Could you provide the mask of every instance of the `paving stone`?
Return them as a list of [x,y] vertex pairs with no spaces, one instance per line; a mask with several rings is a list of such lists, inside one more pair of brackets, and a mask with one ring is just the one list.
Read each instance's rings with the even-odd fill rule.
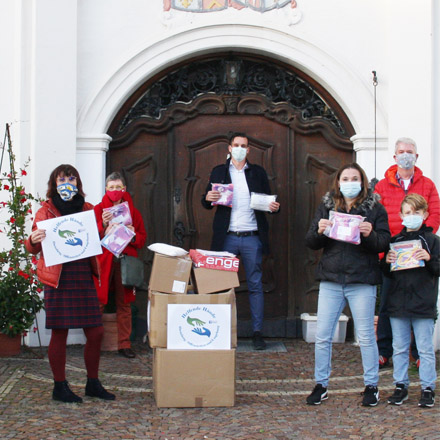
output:
[[[222,440],[353,439],[426,439],[439,440],[440,401],[431,410],[416,407],[421,391],[416,369],[410,370],[411,384],[409,398],[401,407],[390,406],[386,402],[394,387],[392,383],[392,369],[381,370],[379,387],[382,397],[377,407],[365,408],[360,405],[364,388],[359,348],[350,343],[333,345],[333,370],[329,386],[329,399],[318,406],[307,406],[304,400],[314,386],[314,345],[298,340],[274,340],[285,348],[286,352],[237,352],[236,406],[232,408],[156,408],[152,391],[152,351],[144,344],[136,343],[134,347],[138,355],[135,359],[126,359],[116,353],[106,352],[101,357],[100,378],[106,388],[116,393],[117,399],[111,402],[83,396],[86,379],[82,346],[69,346],[67,352],[67,379],[75,391],[84,398],[84,404],[65,404],[51,400],[53,381],[46,350],[25,349],[16,357],[0,360],[0,439],[52,440],[57,439],[93,440],[97,439],[128,440],[137,439],[172,440]],[[440,357],[437,352],[437,366]]]

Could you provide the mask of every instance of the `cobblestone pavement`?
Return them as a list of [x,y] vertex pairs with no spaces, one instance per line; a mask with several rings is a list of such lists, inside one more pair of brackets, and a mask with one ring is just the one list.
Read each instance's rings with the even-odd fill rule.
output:
[[[117,395],[117,400],[111,402],[85,397],[83,404],[65,404],[51,400],[52,377],[45,350],[24,348],[19,356],[0,360],[0,439],[52,440],[56,438],[65,440],[122,439],[198,440],[255,439],[267,440],[304,439],[440,439],[440,400],[433,409],[417,408],[420,393],[417,372],[411,369],[412,382],[409,399],[400,407],[387,405],[386,398],[393,389],[391,368],[380,372],[381,401],[375,408],[364,408],[360,404],[363,387],[361,362],[359,348],[349,342],[333,345],[333,372],[329,389],[329,399],[319,406],[307,406],[304,400],[314,386],[313,377],[314,345],[298,340],[283,340],[287,349],[286,353],[249,352],[237,353],[236,406],[231,408],[156,408],[152,391],[152,351],[142,344],[134,344],[138,356],[131,361],[111,352],[102,353],[100,375],[102,383]],[[67,358],[67,378],[74,391],[84,397],[85,373],[81,346],[69,346]],[[437,352],[437,366],[440,357]]]

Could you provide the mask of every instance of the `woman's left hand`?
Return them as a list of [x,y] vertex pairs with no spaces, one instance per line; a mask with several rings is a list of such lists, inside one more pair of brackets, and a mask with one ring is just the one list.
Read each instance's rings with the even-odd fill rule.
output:
[[373,228],[371,223],[367,222],[361,222],[359,226],[360,234],[361,232],[362,236],[367,237],[369,236]]
[[269,204],[269,208],[272,213],[278,211],[280,207],[280,203],[274,201]]

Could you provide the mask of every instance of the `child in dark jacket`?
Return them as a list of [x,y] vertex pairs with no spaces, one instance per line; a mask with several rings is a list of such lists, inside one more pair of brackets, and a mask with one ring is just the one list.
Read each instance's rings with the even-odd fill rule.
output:
[[424,222],[428,215],[428,206],[426,200],[419,194],[408,194],[402,202],[400,214],[404,228],[400,233],[391,239],[391,245],[416,240],[421,242],[422,248],[415,251],[412,258],[419,266],[402,270],[390,270],[403,257],[394,250],[390,250],[381,264],[386,276],[391,277],[391,284],[387,299],[386,310],[390,317],[393,336],[393,372],[395,388],[394,394],[388,398],[388,404],[401,405],[408,397],[409,377],[408,379],[409,352],[412,324],[420,358],[420,365],[419,372],[422,389],[418,407],[434,407],[436,375],[435,356],[433,342],[434,323],[437,316],[438,281],[440,273],[440,239],[432,233],[432,228],[426,226]]

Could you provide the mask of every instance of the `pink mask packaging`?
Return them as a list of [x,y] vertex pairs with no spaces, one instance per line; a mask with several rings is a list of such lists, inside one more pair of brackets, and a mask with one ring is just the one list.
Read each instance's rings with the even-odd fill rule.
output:
[[111,223],[128,225],[132,225],[132,218],[131,216],[128,202],[123,202],[108,208],[103,209],[104,212],[111,212],[113,216]]
[[215,202],[212,202],[212,205],[222,205],[230,207],[232,207],[233,195],[233,185],[232,183],[228,184],[212,183],[212,190],[220,192],[221,196],[220,199]]
[[346,214],[333,211],[329,211],[329,220],[333,223],[331,227],[327,227],[323,234],[335,240],[342,241],[358,245],[361,243],[359,225],[364,221],[364,217],[357,215]]
[[124,225],[123,224],[113,225],[108,234],[101,240],[101,245],[112,253],[117,257],[121,256],[120,255],[135,235],[135,233]]

